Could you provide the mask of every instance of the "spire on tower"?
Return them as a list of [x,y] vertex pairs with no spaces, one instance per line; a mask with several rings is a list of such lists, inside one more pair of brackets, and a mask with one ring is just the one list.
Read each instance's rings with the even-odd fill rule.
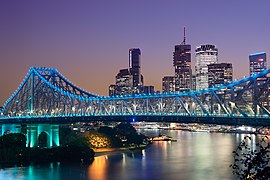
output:
[[184,38],[182,43],[180,44],[185,45],[186,43],[186,39],[185,30],[185,26],[184,29]]

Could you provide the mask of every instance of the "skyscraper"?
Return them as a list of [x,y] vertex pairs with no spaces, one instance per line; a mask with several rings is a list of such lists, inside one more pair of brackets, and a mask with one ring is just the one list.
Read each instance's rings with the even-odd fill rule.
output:
[[196,51],[196,62],[195,66],[196,76],[196,90],[199,90],[204,89],[209,87],[208,80],[208,67],[207,65],[218,62],[218,49],[214,46],[216,45],[204,44],[206,45],[202,45],[196,48],[195,53]]
[[173,65],[175,69],[175,90],[176,92],[186,90],[190,90],[191,88],[192,69],[191,68],[191,45],[187,45],[185,41],[186,41],[185,32],[185,27],[184,29],[184,38],[183,42],[179,45],[175,45],[175,48],[173,54]]
[[249,65],[250,71],[250,76],[254,75],[255,74],[259,73],[266,69],[267,69],[266,53],[264,52],[260,52],[262,53],[250,54],[249,57],[249,61],[250,67]]
[[162,78],[162,91],[163,93],[167,92],[172,93],[170,92],[175,92],[175,76],[166,76]]
[[232,64],[230,63],[216,63],[212,64],[209,64],[208,67],[208,80],[209,88],[213,87],[214,86],[218,86],[222,84],[226,84],[233,81],[233,71]]
[[143,74],[142,76],[141,71],[141,52],[139,48],[132,48],[130,49],[129,50],[129,67],[126,69],[121,69],[115,78],[116,79],[116,83],[114,86],[113,84],[109,86],[109,94],[110,96],[115,95],[138,94],[142,93],[145,91],[149,92],[153,92],[155,87],[151,86],[144,88]]
[[116,88],[115,86],[116,94],[119,95],[124,95],[131,94],[132,92],[132,83],[133,81],[132,76],[129,69],[121,69],[117,75],[116,78]]
[[141,73],[141,52],[139,48],[133,48],[129,49],[129,66],[131,74],[133,78],[132,87],[133,85],[133,93],[141,93],[143,90],[143,77]]
[[193,74],[192,76],[191,85],[191,90],[195,91],[196,89],[196,75]]
[[[250,76],[257,74],[261,72],[266,69],[267,69],[267,65],[266,54],[265,52],[261,52],[261,53],[250,54],[249,56],[249,60],[250,66],[249,65],[250,71]],[[270,110],[270,97],[269,93],[270,91],[270,87],[268,84],[267,89],[269,90],[262,92],[264,93],[263,97],[265,98],[260,100],[263,102],[261,104],[269,110]],[[252,103],[251,104],[254,102],[254,98],[255,98],[257,92],[253,92],[247,95],[250,97]],[[262,78],[258,78],[257,81],[263,82],[267,80],[267,78],[265,77],[260,77]]]

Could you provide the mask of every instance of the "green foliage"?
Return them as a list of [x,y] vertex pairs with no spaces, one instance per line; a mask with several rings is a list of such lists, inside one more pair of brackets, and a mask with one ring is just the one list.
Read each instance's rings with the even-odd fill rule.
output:
[[139,134],[141,135],[139,135],[134,127],[128,122],[129,123],[122,123],[118,124],[115,128],[116,136],[123,140],[124,139],[126,139],[126,142],[123,144],[126,144],[128,146],[133,144],[138,145],[142,144],[146,138],[146,136]]
[[137,134],[136,130],[129,122],[127,123],[121,123],[119,124],[114,128],[117,135],[120,136],[124,136]]
[[122,144],[120,139],[118,138],[120,137],[116,137],[116,133],[115,128],[107,127],[108,126],[103,126],[99,128],[98,131],[98,132],[107,136],[110,140],[110,146],[113,147],[122,147]]
[[107,126],[103,126],[99,128],[98,131],[100,133],[105,134],[111,136],[115,136],[116,132],[115,129],[112,128]]
[[65,145],[66,145],[75,140],[77,136],[76,134],[70,127],[66,126],[59,126],[59,136],[60,144],[64,146]]
[[79,136],[74,138],[73,139],[65,145],[67,145],[67,146],[82,147],[89,147],[88,145],[88,141],[87,137]]
[[18,133],[9,133],[11,134],[4,135],[0,137],[0,148],[25,148],[26,146],[26,136],[24,134]]
[[23,154],[24,151],[26,147],[26,138],[24,134],[18,133],[10,133],[12,134],[7,134],[3,136],[0,137],[0,162],[17,162],[21,161]]
[[270,179],[270,143],[265,141],[269,139],[266,135],[260,142],[256,143],[256,147],[257,148],[253,149],[249,146],[249,142],[252,140],[250,136],[246,136],[241,142],[237,148],[236,151],[233,151],[234,157],[234,163],[230,166],[233,170],[233,174],[237,175],[239,179],[256,180],[254,179],[259,180]]
[[146,136],[141,134],[137,135],[139,134],[130,134],[126,136],[127,140],[127,143],[130,144],[137,144],[135,145],[143,144],[144,140],[145,138],[146,140]]

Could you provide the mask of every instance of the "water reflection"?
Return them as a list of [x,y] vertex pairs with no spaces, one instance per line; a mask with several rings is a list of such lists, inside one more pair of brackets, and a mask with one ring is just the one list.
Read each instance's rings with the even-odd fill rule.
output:
[[[154,142],[147,150],[124,153],[118,156],[116,155],[109,155],[107,160],[105,156],[97,157],[97,161],[90,165],[89,170],[89,179],[93,179],[98,175],[102,179],[180,179],[201,179],[233,179],[229,166],[232,162],[232,152],[236,145],[235,135],[229,134],[219,134],[199,133],[195,133],[179,131],[166,131],[162,134],[166,134],[178,140],[177,142]],[[161,132],[155,131],[149,131],[148,129],[149,134],[157,135]]]
[[104,155],[106,156],[102,156],[96,157],[95,158],[91,165],[89,166],[88,171],[88,175],[89,179],[93,179],[100,180],[107,179],[107,173],[106,173],[108,166],[109,161],[108,160],[108,156]]
[[[205,179],[209,180],[224,179],[233,179],[232,171],[229,166],[232,163],[233,157],[232,151],[236,148],[244,136],[235,134],[201,133],[196,133],[181,131],[154,131],[148,130],[144,132],[149,135],[156,136],[160,134],[165,134],[172,137],[178,142],[154,142],[151,146],[144,150],[138,150],[127,152],[114,153],[103,156],[95,157],[95,160],[87,167],[79,165],[71,165],[65,166],[61,164],[53,164],[45,166],[36,166],[24,167],[8,168],[4,170],[0,170],[0,179],[30,179],[47,180],[52,179],[56,180],[69,179],[110,180],[120,180],[125,179],[134,180],[141,179],[139,180],[149,179],[153,180],[164,179],[185,179],[196,180]],[[252,135],[253,141],[250,141],[250,145],[254,146],[259,138]]]

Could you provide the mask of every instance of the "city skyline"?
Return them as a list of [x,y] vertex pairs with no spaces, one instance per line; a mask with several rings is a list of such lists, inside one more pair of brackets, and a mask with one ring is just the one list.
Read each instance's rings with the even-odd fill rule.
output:
[[[195,48],[201,44],[208,43],[215,44],[219,50],[219,62],[229,62],[233,64],[235,78],[239,79],[249,74],[249,54],[260,52],[270,53],[270,40],[268,35],[267,12],[270,3],[266,1],[257,4],[245,1],[220,3],[214,1],[198,2],[193,1],[187,2],[181,2],[173,1],[167,4],[158,1],[154,3],[141,1],[138,13],[132,9],[132,2],[85,2],[75,3],[70,1],[63,4],[59,2],[43,2],[37,3],[33,1],[23,2],[6,2],[1,2],[0,11],[1,32],[0,37],[0,57],[1,61],[0,78],[0,107],[10,97],[11,93],[16,90],[31,66],[50,67],[57,68],[65,76],[80,87],[97,94],[108,95],[108,87],[114,80],[115,75],[119,69],[126,67],[127,48],[136,47],[142,49],[142,72],[145,78],[145,85],[154,85],[157,90],[161,90],[161,77],[174,75],[172,63],[174,46],[181,43],[183,27],[187,26],[187,43],[191,45],[192,58],[191,58],[193,70],[195,62]],[[179,18],[179,22],[174,18],[186,15],[186,19]],[[259,24],[264,24],[263,28],[257,28]],[[181,5],[193,8],[179,8]],[[205,23],[204,19],[211,19]],[[209,8],[204,10],[203,6]],[[207,11],[213,9],[212,13]],[[254,10],[259,10],[255,14]],[[177,7],[181,10],[176,11]]]

